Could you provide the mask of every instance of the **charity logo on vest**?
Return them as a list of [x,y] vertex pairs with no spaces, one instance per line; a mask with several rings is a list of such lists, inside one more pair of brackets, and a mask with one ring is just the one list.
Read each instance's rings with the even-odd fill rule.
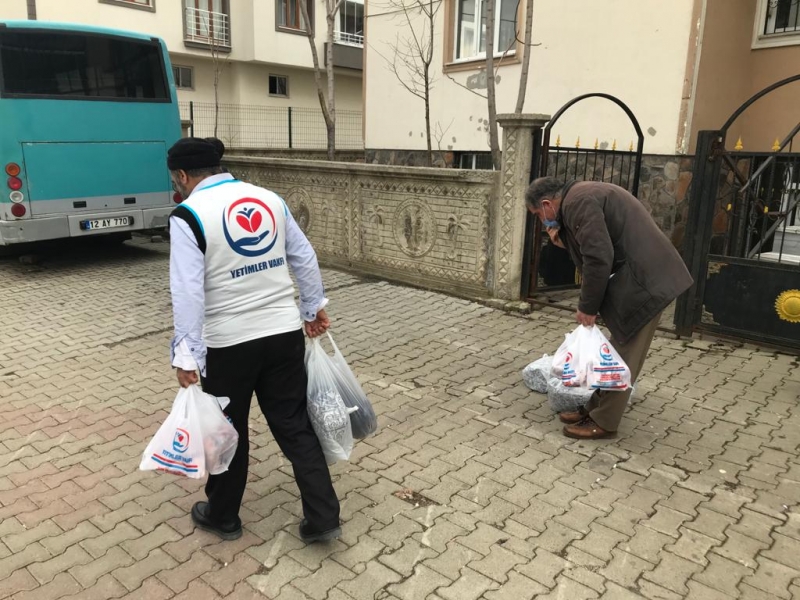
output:
[[241,198],[226,208],[223,214],[223,229],[225,237],[231,249],[242,256],[251,257],[261,256],[269,252],[274,246],[277,241],[277,224],[272,210],[261,200],[254,198]]

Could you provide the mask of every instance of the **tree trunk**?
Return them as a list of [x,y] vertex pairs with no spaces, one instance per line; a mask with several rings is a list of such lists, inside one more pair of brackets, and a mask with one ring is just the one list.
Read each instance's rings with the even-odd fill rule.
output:
[[332,0],[325,0],[326,12],[328,42],[327,55],[328,68],[326,72],[328,87],[329,98],[326,102],[325,94],[321,78],[319,59],[307,5],[305,1],[300,1],[300,7],[306,29],[306,34],[309,41],[314,69],[314,75],[318,98],[326,126],[327,136],[327,154],[329,160],[335,160],[335,100],[333,96],[334,89],[332,59],[333,27],[336,12],[341,4],[341,0],[336,2],[332,6],[328,3]]
[[425,87],[424,94],[426,135],[427,143],[427,155],[426,166],[431,167],[433,166],[433,158],[431,134],[430,105],[430,97],[429,66],[425,65],[424,71]]
[[516,114],[521,114],[523,110],[524,106],[527,88],[530,59],[532,51],[532,36],[533,10],[534,0],[527,0],[525,11],[525,28],[524,45],[518,95],[515,111]]
[[215,64],[214,83],[214,101],[215,105],[214,126],[214,138],[218,137],[219,104],[219,66]]
[[428,41],[427,54],[423,62],[424,66],[424,74],[425,96],[424,100],[425,104],[426,135],[427,141],[427,166],[433,167],[432,137],[430,115],[430,96],[431,86],[430,67],[433,55],[433,44],[435,32],[435,28],[433,8],[433,0],[429,0],[427,13],[429,29],[429,37]]
[[489,120],[489,141],[491,152],[493,165],[496,171],[501,169],[501,158],[498,133],[494,65],[494,34],[495,12],[495,0],[488,0],[485,2],[486,8],[486,30],[485,37],[486,59],[487,93]]
[[327,141],[327,152],[329,161],[335,161],[336,121],[335,94],[335,79],[333,69],[333,45],[336,13],[334,11],[334,7],[325,6],[328,10],[326,17],[327,21],[327,64],[328,110],[329,120],[326,121],[328,140]]

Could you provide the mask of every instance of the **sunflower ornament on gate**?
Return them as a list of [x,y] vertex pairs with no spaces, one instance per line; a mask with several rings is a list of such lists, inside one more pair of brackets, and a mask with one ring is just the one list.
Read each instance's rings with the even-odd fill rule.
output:
[[800,290],[793,289],[782,292],[777,298],[775,304],[775,308],[779,318],[785,321],[793,323],[800,323]]

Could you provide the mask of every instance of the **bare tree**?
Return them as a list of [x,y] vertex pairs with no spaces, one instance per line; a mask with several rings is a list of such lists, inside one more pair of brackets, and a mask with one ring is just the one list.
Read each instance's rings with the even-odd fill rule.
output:
[[[495,168],[500,168],[501,156],[499,146],[499,137],[496,120],[496,84],[500,82],[499,69],[516,44],[522,42],[523,46],[522,67],[515,113],[522,114],[527,88],[531,48],[541,45],[532,43],[533,7],[533,0],[527,0],[525,16],[525,39],[520,41],[518,32],[499,58],[495,59],[493,55],[494,35],[486,35],[486,67],[481,73],[485,75],[487,93],[484,94],[464,84],[448,74],[447,76],[453,83],[478,96],[487,100],[487,105],[489,117],[486,121],[486,128],[492,153],[492,161]],[[493,31],[493,25],[495,9],[495,0],[486,0],[486,32]]]
[[324,0],[327,27],[326,62],[327,99],[322,81],[322,76],[317,49],[314,36],[313,23],[310,17],[306,0],[298,0],[300,5],[306,33],[308,38],[311,50],[318,97],[326,126],[327,134],[327,156],[330,161],[335,160],[336,122],[335,95],[335,88],[333,66],[333,48],[335,24],[335,18],[344,0]]
[[434,41],[436,17],[442,4],[441,0],[389,0],[385,3],[387,9],[403,16],[407,26],[408,36],[402,38],[398,33],[395,43],[389,43],[392,53],[391,59],[381,55],[402,86],[412,95],[422,100],[424,104],[426,142],[427,146],[426,166],[433,166],[433,152],[430,101],[435,77],[432,66],[434,57]]
[[525,10],[525,35],[524,39],[522,63],[518,94],[517,102],[515,108],[515,114],[522,114],[526,96],[530,59],[533,45],[532,42],[533,16],[534,0],[527,0]]
[[[204,37],[207,38],[213,66],[214,111],[214,126],[213,133],[214,137],[218,137],[219,115],[220,110],[219,95],[219,88],[222,74],[229,63],[229,55],[221,49],[228,46],[221,43],[225,38],[225,31],[224,24],[217,22],[215,18],[209,13],[205,11],[196,15],[195,20],[197,21],[196,26],[203,25],[205,32]],[[198,34],[204,30],[199,29]]]
[[485,36],[486,58],[487,90],[489,133],[489,141],[493,165],[496,171],[501,169],[501,157],[497,124],[496,92],[495,81],[494,51],[495,9],[496,0],[485,0],[486,10],[486,32]]

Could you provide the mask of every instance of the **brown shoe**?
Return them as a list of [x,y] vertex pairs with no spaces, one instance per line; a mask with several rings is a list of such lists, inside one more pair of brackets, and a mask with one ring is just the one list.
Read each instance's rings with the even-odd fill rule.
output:
[[563,432],[566,437],[582,440],[594,440],[612,438],[616,437],[617,432],[613,431],[606,431],[596,424],[589,416],[577,423],[565,426]]
[[559,419],[562,423],[569,424],[569,425],[578,423],[588,416],[584,409],[580,409],[575,411],[563,412],[558,414]]

